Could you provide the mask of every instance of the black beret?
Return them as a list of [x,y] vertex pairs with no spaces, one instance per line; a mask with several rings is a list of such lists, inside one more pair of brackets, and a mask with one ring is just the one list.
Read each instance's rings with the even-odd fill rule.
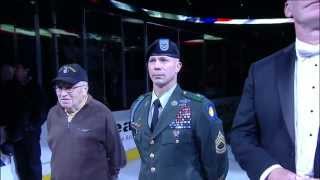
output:
[[151,56],[167,56],[180,59],[180,53],[178,48],[176,44],[177,43],[175,43],[169,39],[165,38],[161,38],[156,40],[148,47],[147,52],[147,59]]

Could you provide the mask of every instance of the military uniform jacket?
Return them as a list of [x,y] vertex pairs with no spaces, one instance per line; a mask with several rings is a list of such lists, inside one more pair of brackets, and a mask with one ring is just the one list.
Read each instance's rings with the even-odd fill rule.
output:
[[159,120],[153,132],[151,132],[148,123],[148,117],[151,100],[151,92],[141,96],[133,103],[131,111],[131,125],[134,138],[141,157],[141,167],[139,175],[139,180],[211,180],[224,179],[227,173],[228,167],[228,160],[225,140],[221,122],[218,118],[213,104],[203,96],[184,91],[177,86],[159,117]]

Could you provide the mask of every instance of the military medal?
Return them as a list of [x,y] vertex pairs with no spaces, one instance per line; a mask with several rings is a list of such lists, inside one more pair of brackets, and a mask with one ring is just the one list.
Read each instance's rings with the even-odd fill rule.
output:
[[176,139],[176,143],[177,143],[181,142],[179,140],[180,130],[178,129],[174,129],[173,132],[173,134]]
[[177,129],[175,129],[173,130],[173,134],[177,139],[179,137],[180,133],[181,132]]
[[[178,101],[175,100],[171,102],[171,105],[174,106],[179,106],[179,109],[176,115],[176,117],[169,125],[170,128],[176,130],[173,130],[173,133],[176,138],[179,136],[180,130],[181,129],[190,129],[191,127],[191,121],[192,113],[191,108],[189,104],[191,101],[187,99],[182,99]],[[177,138],[176,143],[179,143],[179,139],[178,140]]]
[[191,102],[190,101],[186,99],[182,99],[184,100],[179,100],[179,106],[180,108],[177,114],[176,113],[176,118],[175,125],[176,123],[176,128],[183,129],[187,129],[191,128],[191,107],[187,103]]

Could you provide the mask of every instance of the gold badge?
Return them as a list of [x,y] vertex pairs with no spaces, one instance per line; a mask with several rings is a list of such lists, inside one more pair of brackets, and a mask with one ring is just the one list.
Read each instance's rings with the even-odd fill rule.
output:
[[223,135],[220,130],[219,132],[216,139],[215,140],[215,146],[216,152],[217,154],[221,154],[225,153],[226,149],[226,143],[224,135]]

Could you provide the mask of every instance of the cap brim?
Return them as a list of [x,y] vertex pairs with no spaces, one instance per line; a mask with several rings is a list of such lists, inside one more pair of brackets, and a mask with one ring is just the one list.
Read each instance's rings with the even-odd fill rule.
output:
[[68,83],[73,85],[79,82],[78,80],[75,80],[71,78],[65,77],[58,77],[54,79],[53,78],[52,83],[53,83],[61,82]]

